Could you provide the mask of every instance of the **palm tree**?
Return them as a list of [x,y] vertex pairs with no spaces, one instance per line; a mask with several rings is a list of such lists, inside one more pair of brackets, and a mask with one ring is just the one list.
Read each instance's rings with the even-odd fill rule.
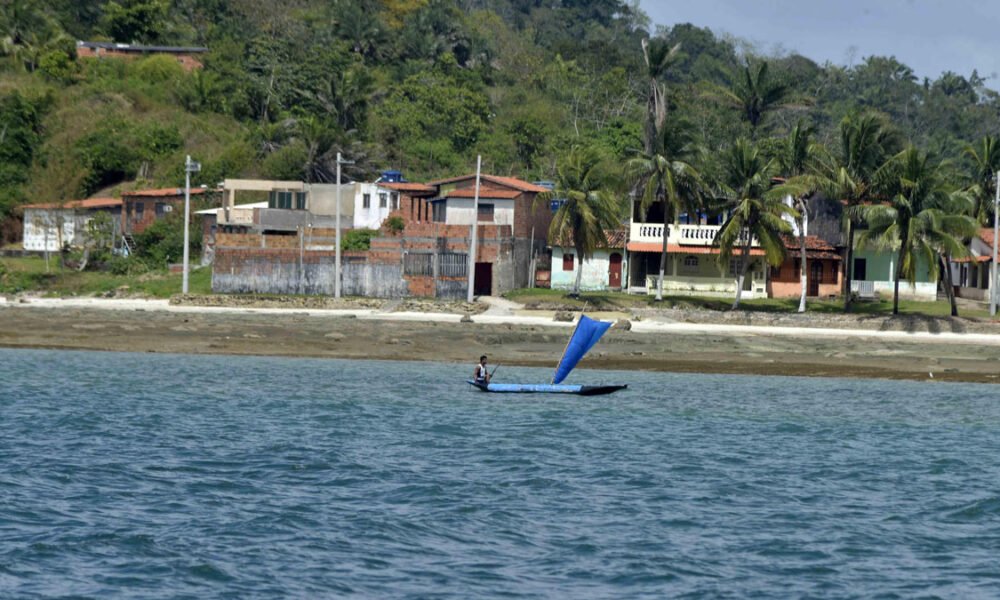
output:
[[898,133],[886,123],[882,117],[874,114],[845,117],[840,124],[840,143],[835,152],[819,151],[814,173],[796,178],[796,182],[821,192],[829,198],[839,200],[845,204],[844,221],[847,242],[843,293],[845,311],[850,310],[851,294],[851,282],[853,278],[853,247],[858,214],[858,207],[879,199],[876,183],[890,158],[900,150],[901,143]]
[[773,180],[776,170],[774,161],[766,160],[750,141],[741,138],[723,154],[722,161],[723,177],[721,194],[726,200],[726,207],[729,215],[713,242],[720,247],[719,261],[721,265],[729,265],[736,248],[741,250],[735,299],[732,310],[739,308],[743,286],[750,261],[750,250],[755,237],[763,249],[767,262],[774,266],[781,265],[787,252],[781,235],[790,233],[791,228],[784,216],[797,216],[797,212],[785,204],[780,190],[775,190]]
[[807,256],[806,229],[808,225],[808,213],[807,200],[813,191],[806,186],[804,188],[793,183],[795,178],[805,175],[812,165],[813,158],[818,151],[818,146],[811,139],[815,129],[800,120],[792,130],[781,146],[778,159],[782,174],[792,179],[782,188],[793,200],[793,204],[799,215],[797,222],[799,233],[800,257],[800,271],[801,291],[798,312],[802,313],[806,311],[806,301],[808,289],[807,280]]
[[795,106],[792,100],[793,90],[789,84],[773,76],[767,61],[760,61],[754,65],[748,59],[741,71],[736,76],[731,88],[717,88],[713,96],[739,111],[742,119],[750,125],[752,138],[756,138],[758,128],[768,113],[781,108],[789,108]]
[[549,230],[549,239],[553,241],[571,239],[577,257],[577,272],[572,295],[579,296],[583,263],[585,259],[592,257],[595,249],[607,240],[606,231],[620,226],[621,206],[618,197],[614,192],[615,182],[604,156],[593,148],[574,146],[557,167],[554,190],[538,194],[537,202],[546,202],[557,198],[564,201],[553,217]]
[[668,70],[677,60],[680,48],[679,44],[672,46],[663,38],[654,38],[642,41],[643,56],[646,67],[645,75],[649,83],[649,89],[647,97],[647,116],[645,128],[645,150],[648,155],[654,154],[656,147],[656,140],[666,121],[667,108],[666,95],[666,86],[661,80]]
[[667,256],[668,228],[682,212],[696,210],[701,204],[707,185],[691,162],[698,152],[693,140],[690,127],[684,121],[674,121],[671,128],[664,125],[658,133],[653,153],[641,155],[629,161],[626,167],[628,179],[640,193],[641,207],[644,214],[653,203],[663,203],[663,243],[656,295],[656,301],[662,301]]
[[885,170],[883,184],[888,199],[884,202],[863,206],[858,208],[869,228],[860,236],[861,243],[871,243],[880,248],[896,248],[898,252],[895,270],[893,314],[898,314],[899,281],[904,277],[913,284],[917,274],[918,263],[925,263],[933,280],[937,276],[942,256],[964,256],[968,253],[963,240],[975,234],[978,224],[966,214],[950,213],[948,209],[954,210],[959,198],[946,187],[939,164],[933,163],[928,155],[911,146],[894,157]]
[[970,172],[971,184],[967,190],[974,200],[972,215],[982,225],[992,224],[994,198],[997,174],[1000,170],[1000,140],[996,137],[988,135],[982,138],[976,146],[968,145],[963,152],[972,162]]

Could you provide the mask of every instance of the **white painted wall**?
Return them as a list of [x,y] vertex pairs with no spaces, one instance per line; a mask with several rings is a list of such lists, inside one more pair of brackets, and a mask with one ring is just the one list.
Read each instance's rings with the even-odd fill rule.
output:
[[[60,244],[80,245],[80,241],[74,238],[79,233],[81,237],[90,218],[82,215],[77,216],[73,209],[29,209],[24,209],[23,240],[23,246],[24,250],[57,252],[61,250]],[[60,225],[62,230],[60,239]]]
[[[474,200],[470,198],[447,198],[446,203],[446,223],[450,225],[472,225],[474,216]],[[492,222],[481,221],[479,222],[499,225],[514,225],[514,209],[515,203],[513,199],[496,199],[480,198],[480,204],[494,204],[494,218]]]
[[[610,254],[616,253],[622,256],[622,281],[624,287],[627,274],[627,269],[625,264],[626,254],[624,250],[596,249],[592,258],[583,261],[580,290],[597,291],[609,289]],[[551,276],[550,284],[552,289],[559,289],[572,290],[576,280],[577,270],[580,264],[574,255],[573,271],[563,271],[564,254],[575,254],[575,250],[567,248],[552,247]]]
[[[353,222],[355,228],[378,229],[391,212],[399,207],[399,192],[387,188],[383,188],[374,183],[360,183],[355,185],[354,208],[354,218]],[[370,208],[364,208],[364,194],[370,194]],[[386,206],[382,207],[381,194],[385,194]]]

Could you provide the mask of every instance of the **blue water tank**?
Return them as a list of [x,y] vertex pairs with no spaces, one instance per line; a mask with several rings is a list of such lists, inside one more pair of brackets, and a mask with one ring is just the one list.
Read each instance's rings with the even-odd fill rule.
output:
[[548,190],[554,190],[555,186],[555,183],[551,181],[537,181],[532,184],[542,187],[546,188]]
[[380,182],[389,183],[405,183],[406,181],[403,177],[402,172],[398,170],[386,170],[381,172]]

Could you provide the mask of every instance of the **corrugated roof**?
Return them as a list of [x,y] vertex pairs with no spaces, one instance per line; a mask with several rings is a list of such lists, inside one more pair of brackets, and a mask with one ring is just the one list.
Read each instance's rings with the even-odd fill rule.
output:
[[77,208],[88,209],[111,208],[122,206],[122,200],[114,198],[91,198],[93,199],[76,200],[60,203],[42,203],[25,205],[21,208],[29,209],[53,209],[58,208],[73,209]]
[[[486,181],[527,192],[540,193],[550,191],[545,188],[513,177],[505,177],[489,175],[480,175],[482,181]],[[461,176],[429,182],[428,185],[437,186],[475,178],[475,174]]]
[[94,49],[101,49],[125,52],[151,52],[174,53],[204,53],[210,50],[205,47],[184,47],[162,46],[147,46],[107,42],[97,42],[77,41],[77,47],[82,47]]
[[[185,192],[184,188],[163,188],[157,189],[139,190],[121,193],[123,197],[163,197],[184,196]],[[209,190],[202,188],[191,188],[191,195],[206,194]]]
[[[716,255],[720,253],[720,248],[711,246],[683,246],[672,244],[668,244],[667,253],[695,255]],[[628,242],[627,250],[641,252],[662,252],[662,243],[646,242]],[[750,253],[751,256],[765,256],[764,250],[758,248],[751,248]],[[741,253],[734,253],[734,257],[738,257]]]

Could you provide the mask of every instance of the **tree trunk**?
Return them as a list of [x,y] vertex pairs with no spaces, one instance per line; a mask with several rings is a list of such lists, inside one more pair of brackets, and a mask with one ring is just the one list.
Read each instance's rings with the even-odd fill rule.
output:
[[666,207],[664,207],[664,225],[662,238],[663,238],[661,257],[659,273],[657,286],[657,290],[655,300],[658,302],[663,300],[663,286],[667,259],[668,241],[668,229]]
[[800,205],[802,209],[802,218],[800,222],[800,263],[801,267],[800,271],[801,291],[800,302],[798,312],[802,313],[806,312],[806,303],[808,282],[807,277],[806,232],[805,227],[808,219],[804,201]]
[[739,274],[737,278],[737,287],[734,304],[730,310],[738,310],[746,275],[749,265],[750,247],[752,235],[747,231],[747,241],[744,243]]
[[939,256],[939,259],[942,263],[946,293],[950,303],[951,311],[951,316],[955,317],[959,317],[950,268],[950,257],[947,253],[942,256]]
[[583,254],[577,251],[577,270],[572,297],[579,297],[580,293],[580,288],[582,276],[583,260]]
[[851,304],[851,289],[853,277],[853,254],[854,232],[853,223],[849,218],[847,222],[848,232],[845,271],[844,292],[844,311],[849,313]]
[[894,284],[893,313],[894,316],[899,314],[898,306],[899,304],[899,284],[901,279],[904,248],[901,244],[900,252],[897,258],[898,263],[895,270],[896,274]]

